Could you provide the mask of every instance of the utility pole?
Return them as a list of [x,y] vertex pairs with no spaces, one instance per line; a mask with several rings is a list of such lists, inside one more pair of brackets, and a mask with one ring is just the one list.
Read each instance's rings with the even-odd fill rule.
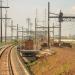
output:
[[[7,40],[7,19],[5,19],[5,44]],[[6,11],[5,18],[7,18],[7,9]]]
[[19,37],[18,34],[18,23],[17,25],[17,41]]
[[11,20],[11,42],[13,38],[13,20]]
[[0,4],[1,4],[0,8],[1,6],[0,10],[1,8],[1,15],[0,13],[1,17],[1,44],[2,42],[2,0],[1,0]]
[[53,24],[53,44],[54,42],[54,22]]
[[37,42],[38,44],[37,39],[37,33],[36,35],[37,29],[36,29],[38,17],[38,11],[36,7],[36,13],[35,16],[36,14],[35,23],[35,49],[37,49]]
[[49,26],[50,28],[50,22],[49,24],[50,20],[49,18],[50,16],[50,3],[48,1],[48,46],[50,49],[50,30]]
[[59,44],[61,44],[61,22],[59,22]]
[[36,48],[36,28],[37,22],[35,17],[35,19],[35,50]]
[[62,16],[63,18],[63,14],[60,9],[59,18],[59,46],[61,43],[61,24],[63,21],[63,19]]
[[[44,19],[44,26],[46,26],[46,16],[47,18],[46,13],[46,9],[45,7]],[[47,35],[46,37],[47,34],[46,31],[48,31],[44,29],[46,28],[43,28],[45,32],[44,31],[44,36],[46,39]]]
[[30,35],[28,35],[32,37],[32,25],[33,25],[30,21]]
[[24,30],[22,26],[22,28],[22,42],[23,40],[23,32]]
[[46,13],[46,7],[45,10],[45,26],[46,24],[46,16],[47,18]]
[[28,33],[29,31],[28,35],[30,39],[30,18],[27,18],[28,28]]
[[2,32],[2,23],[3,19],[9,19],[7,18],[3,18],[2,15],[2,9],[6,8],[10,8],[8,7],[6,7],[2,6],[2,0],[0,0],[0,24],[1,26],[0,25],[1,29],[0,33],[1,31],[0,36],[0,40],[2,44],[3,40],[2,35],[3,37]]
[[[46,7],[45,10],[45,27],[46,25],[46,16],[47,18],[46,13]],[[48,35],[46,33],[46,29],[45,31],[45,35]]]

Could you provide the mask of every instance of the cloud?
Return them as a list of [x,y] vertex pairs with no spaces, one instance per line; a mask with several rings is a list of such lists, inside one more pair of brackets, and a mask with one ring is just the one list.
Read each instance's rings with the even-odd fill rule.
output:
[[75,11],[75,6],[72,6],[72,11]]
[[75,15],[75,6],[72,6],[67,9],[65,11],[67,15]]
[[71,13],[75,14],[75,6],[72,6],[70,10]]

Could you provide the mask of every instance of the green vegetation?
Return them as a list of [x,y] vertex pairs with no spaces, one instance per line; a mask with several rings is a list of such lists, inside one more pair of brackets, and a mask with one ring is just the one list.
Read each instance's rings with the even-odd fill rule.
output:
[[7,41],[6,44],[3,40],[2,44],[0,41],[0,46],[2,46],[8,44],[12,44],[17,45],[18,43],[18,41],[17,40],[13,40],[11,41]]
[[24,61],[23,60],[22,58],[21,60],[21,56],[19,51],[17,51],[17,54],[20,60],[21,62],[22,60],[22,63],[27,70],[30,74],[30,75],[34,75],[32,71],[31,72],[30,63],[32,62],[27,63]]
[[32,61],[26,64],[30,65],[28,66],[32,66],[36,64],[38,62],[36,61]]
[[6,44],[4,43],[6,42],[3,42],[1,43],[0,41],[0,47]]
[[56,71],[55,75],[62,75],[69,72],[69,64],[64,63],[58,70],[59,71]]
[[15,45],[19,44],[18,43],[18,40],[12,40],[11,43]]

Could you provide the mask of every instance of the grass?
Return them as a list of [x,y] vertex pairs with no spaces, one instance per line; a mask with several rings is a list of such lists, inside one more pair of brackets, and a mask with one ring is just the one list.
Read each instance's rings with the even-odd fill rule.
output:
[[17,40],[13,40],[11,41],[6,41],[8,42],[3,41],[2,43],[0,40],[0,47],[3,47],[1,46],[9,44],[18,45],[18,41]]
[[22,61],[21,56],[19,52],[20,51],[17,51],[18,57],[21,59],[19,60],[23,62],[22,63],[27,70],[30,74],[30,75],[34,75],[33,72],[32,72],[30,67],[31,63],[32,62],[26,63],[23,59]]
[[4,43],[6,42],[3,42],[1,43],[0,41],[0,47],[6,44]]
[[58,68],[55,74],[56,75],[62,75],[69,72],[69,64],[64,63],[61,67]]
[[32,66],[36,64],[37,62],[38,61],[33,61],[26,64],[30,65],[28,66]]

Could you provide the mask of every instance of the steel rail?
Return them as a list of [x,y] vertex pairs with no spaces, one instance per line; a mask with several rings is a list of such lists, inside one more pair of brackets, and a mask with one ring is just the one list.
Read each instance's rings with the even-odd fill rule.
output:
[[9,74],[10,75],[14,75],[14,74],[11,62],[11,51],[14,46],[15,45],[10,45],[6,47],[2,50],[2,51],[0,55],[0,59],[1,58],[5,51],[8,49],[10,50],[8,54],[6,55],[8,55],[8,59],[6,60],[8,60],[7,64],[8,62],[8,68],[7,66]]
[[14,75],[14,74],[11,62],[11,51],[14,46],[12,46],[8,55],[8,65],[9,71],[9,75]]

